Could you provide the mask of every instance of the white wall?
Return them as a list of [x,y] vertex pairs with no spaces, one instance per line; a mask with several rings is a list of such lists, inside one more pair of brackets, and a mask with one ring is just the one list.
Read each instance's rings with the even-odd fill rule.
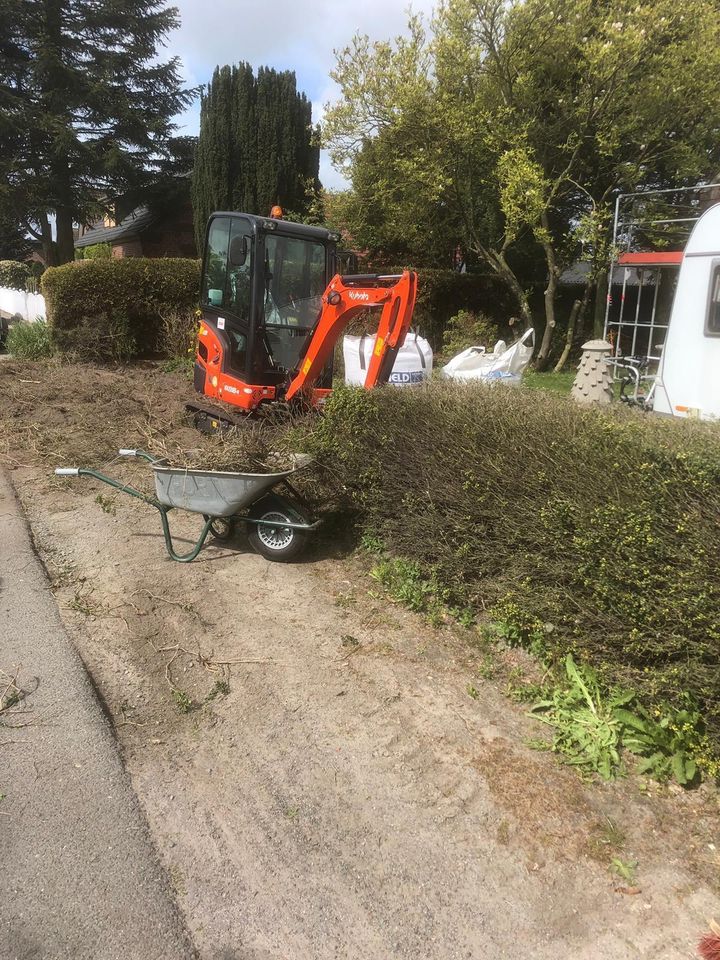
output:
[[46,307],[44,297],[39,294],[35,294],[3,287],[0,287],[0,310],[13,316],[18,313],[26,320],[32,322],[39,317],[46,318]]

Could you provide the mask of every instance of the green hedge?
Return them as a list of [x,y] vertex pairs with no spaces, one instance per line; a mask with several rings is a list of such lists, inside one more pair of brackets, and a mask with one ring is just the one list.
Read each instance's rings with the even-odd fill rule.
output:
[[84,259],[88,260],[101,259],[112,259],[112,246],[108,243],[98,243],[85,247],[81,247],[76,250],[76,259]]
[[109,260],[83,260],[46,270],[41,282],[54,344],[60,352],[91,360],[125,360],[162,351],[162,319],[169,314],[185,312],[190,315],[199,302],[200,260],[157,258],[123,258]]
[[0,287],[15,289],[25,291],[28,279],[32,276],[32,271],[29,265],[24,262],[9,260],[0,260]]
[[510,634],[559,658],[569,653],[600,668],[609,680],[636,688],[650,704],[670,701],[679,707],[685,696],[700,706],[716,744],[720,743],[720,432],[715,426],[582,408],[567,399],[531,390],[435,383],[418,390],[335,391],[307,446],[345,484],[367,530],[382,539],[392,554],[415,563],[418,574],[447,605],[479,615],[486,611],[509,627]]
[[[462,274],[446,269],[420,268],[418,272],[418,293],[415,312],[415,323],[429,340],[434,350],[441,350],[444,333],[449,320],[461,310],[483,313],[504,329],[514,308],[502,283],[492,276],[480,274]],[[387,271],[391,273],[402,271],[402,266]]]

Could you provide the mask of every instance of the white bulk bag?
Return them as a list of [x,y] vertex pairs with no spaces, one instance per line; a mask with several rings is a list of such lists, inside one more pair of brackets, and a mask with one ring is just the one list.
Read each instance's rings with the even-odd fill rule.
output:
[[[388,383],[398,386],[405,386],[419,383],[431,377],[433,362],[433,352],[427,340],[415,333],[410,332],[406,337],[405,342],[398,352]],[[374,335],[345,336],[343,340],[343,353],[345,368],[345,383],[349,385],[364,385],[376,340],[375,334]]]
[[496,344],[492,353],[487,353],[485,347],[473,346],[454,357],[443,367],[441,372],[443,377],[461,380],[469,380],[478,379],[488,381],[501,381],[513,384],[519,383],[523,373],[530,361],[534,347],[534,329],[530,328],[515,344],[508,348],[503,340]]

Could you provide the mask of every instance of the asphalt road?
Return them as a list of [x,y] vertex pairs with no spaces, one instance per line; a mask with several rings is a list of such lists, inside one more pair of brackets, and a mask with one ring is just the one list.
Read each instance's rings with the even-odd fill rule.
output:
[[6,678],[20,668],[18,684],[29,693],[14,707],[0,714],[0,836],[0,954],[4,960],[180,960],[195,957],[136,798],[120,759],[117,744],[86,672],[63,627],[43,568],[34,552],[27,526],[7,475],[0,471],[0,671],[0,695],[7,688]]

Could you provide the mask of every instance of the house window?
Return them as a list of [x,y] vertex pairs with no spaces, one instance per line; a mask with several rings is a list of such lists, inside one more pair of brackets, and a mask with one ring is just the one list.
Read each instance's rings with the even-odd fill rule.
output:
[[714,262],[712,267],[710,291],[705,327],[705,336],[720,336],[720,262]]

